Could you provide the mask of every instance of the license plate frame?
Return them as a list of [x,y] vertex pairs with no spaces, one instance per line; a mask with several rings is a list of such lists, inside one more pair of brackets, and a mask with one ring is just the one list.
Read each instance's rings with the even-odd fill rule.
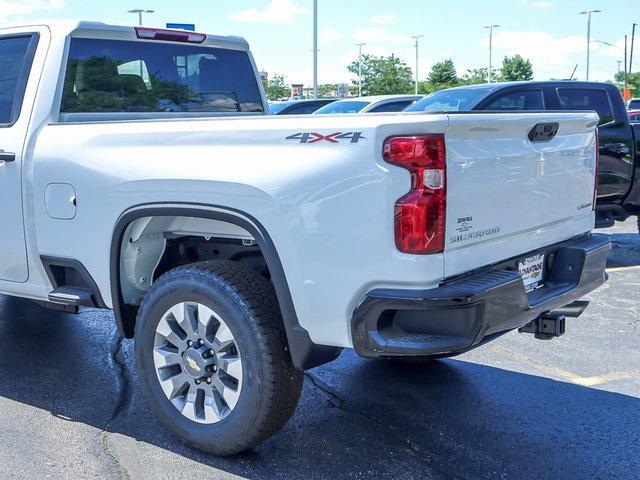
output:
[[517,265],[518,271],[523,280],[526,292],[530,292],[543,286],[544,281],[545,259],[545,254],[537,254],[518,260]]

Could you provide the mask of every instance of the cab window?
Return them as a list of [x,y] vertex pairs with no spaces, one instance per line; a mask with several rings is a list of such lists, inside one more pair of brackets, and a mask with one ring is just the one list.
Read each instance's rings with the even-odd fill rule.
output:
[[26,85],[29,74],[37,37],[32,35],[0,38],[0,123],[6,126],[14,123],[19,117]]
[[394,112],[398,112],[402,111],[410,105],[414,103],[414,101],[411,100],[407,101],[400,101],[387,103],[379,106],[375,107],[368,112],[371,113],[376,113],[385,112],[389,113]]
[[71,42],[60,111],[62,120],[72,120],[74,114],[148,113],[146,114],[229,112],[263,112],[262,99],[254,70],[247,52],[221,48],[153,42],[73,38]]
[[593,89],[573,89],[561,88],[557,90],[561,107],[564,110],[581,110],[596,111],[600,118],[600,125],[612,122],[614,120],[614,116],[608,94],[605,90]]
[[294,115],[298,115],[311,114],[317,110],[323,105],[321,103],[309,102],[305,102],[305,103],[298,105],[293,106],[286,111],[287,114]]
[[500,111],[523,111],[544,110],[544,103],[542,93],[540,90],[531,90],[527,91],[508,93],[497,98],[484,107],[483,110]]

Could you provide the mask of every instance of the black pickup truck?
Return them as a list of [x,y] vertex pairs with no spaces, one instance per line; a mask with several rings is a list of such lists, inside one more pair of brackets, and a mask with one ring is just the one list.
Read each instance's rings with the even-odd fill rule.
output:
[[631,124],[623,98],[615,85],[606,83],[565,81],[548,81],[544,82],[511,82],[473,85],[442,90],[434,93],[408,107],[405,111],[442,112],[467,111],[493,111],[594,110],[600,115],[599,131],[600,141],[600,165],[596,211],[596,227],[600,228],[612,226],[614,222],[626,220],[629,216],[640,216],[640,150],[637,141],[640,137],[640,124]]

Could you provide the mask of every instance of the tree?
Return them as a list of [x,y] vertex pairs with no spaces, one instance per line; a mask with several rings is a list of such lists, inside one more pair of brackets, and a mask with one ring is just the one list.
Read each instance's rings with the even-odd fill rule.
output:
[[[635,73],[629,73],[627,76],[627,85],[629,89],[631,89],[633,96],[640,95],[640,71]],[[616,83],[621,92],[624,88],[624,72],[618,72],[615,77]]]
[[[390,57],[379,57],[371,55],[363,55],[362,60],[362,95],[375,95],[402,94],[411,92],[414,84],[412,70],[400,59],[392,54]],[[355,75],[358,75],[358,62],[357,60],[348,65],[348,71]],[[357,78],[351,82],[356,86],[359,84]]]
[[318,91],[318,95],[320,98],[324,98],[334,96],[334,93],[336,89],[335,85],[331,84],[322,84],[324,85],[320,85]]
[[427,82],[431,87],[433,91],[452,87],[458,85],[458,79],[456,70],[453,62],[450,58],[434,64],[427,78]]
[[427,81],[420,81],[418,84],[418,93],[424,95],[432,93],[437,90],[434,86]]
[[283,75],[277,74],[273,76],[273,79],[269,79],[267,83],[266,93],[269,100],[274,101],[279,100],[285,98],[289,98],[291,95],[291,87],[287,84]]
[[518,54],[512,57],[504,57],[500,78],[501,81],[528,81],[533,79],[533,70],[531,62]]
[[[481,68],[477,69],[468,69],[460,80],[460,85],[469,85],[487,83],[488,77],[488,68]],[[492,69],[492,77],[495,78],[497,77],[495,69]]]

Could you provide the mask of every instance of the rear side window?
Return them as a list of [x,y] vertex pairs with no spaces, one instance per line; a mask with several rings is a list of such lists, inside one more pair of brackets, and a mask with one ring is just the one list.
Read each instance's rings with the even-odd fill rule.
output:
[[285,113],[291,115],[296,115],[311,114],[324,105],[321,103],[309,102],[305,102],[305,103],[291,107]]
[[600,117],[600,125],[612,122],[614,117],[608,94],[605,90],[591,89],[562,89],[558,89],[558,94],[561,107],[565,110],[593,110],[597,112]]
[[361,101],[336,101],[321,108],[314,112],[314,114],[354,114],[359,112],[369,105],[369,102]]
[[0,38],[0,124],[11,125],[18,119],[22,104],[24,93],[30,70],[37,37],[33,35]]
[[392,112],[398,112],[402,111],[410,105],[414,103],[414,101],[399,101],[397,102],[393,102],[378,106],[370,110],[369,113]]
[[74,38],[71,42],[61,105],[61,114],[82,113],[108,113],[125,112],[152,113],[191,112],[195,113],[218,112],[263,112],[263,105],[254,70],[247,52],[227,49],[168,43],[86,39]]
[[483,108],[483,110],[499,111],[516,111],[539,110],[544,110],[544,103],[542,93],[540,90],[531,90],[527,91],[515,92],[503,95],[492,101],[488,105]]

